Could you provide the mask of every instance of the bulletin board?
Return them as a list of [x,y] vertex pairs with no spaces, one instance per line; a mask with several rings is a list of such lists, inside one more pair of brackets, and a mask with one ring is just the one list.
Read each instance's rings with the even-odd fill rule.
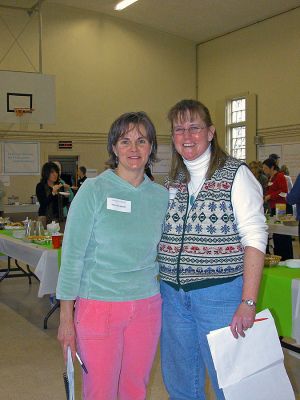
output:
[[291,143],[287,144],[283,144],[261,145],[258,146],[258,160],[263,161],[268,158],[269,154],[274,153],[280,155],[280,160],[279,164],[281,165],[286,164],[289,170],[290,175],[293,180],[294,181],[300,172],[300,143]]
[[40,142],[31,142],[11,141],[9,142],[2,142],[2,175],[40,175]]

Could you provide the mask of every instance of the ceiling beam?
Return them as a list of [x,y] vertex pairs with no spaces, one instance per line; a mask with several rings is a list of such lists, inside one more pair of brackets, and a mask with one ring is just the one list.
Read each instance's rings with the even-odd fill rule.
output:
[[4,8],[8,9],[19,10],[28,11],[28,8],[24,7],[15,6],[3,5],[0,4],[0,8]]
[[35,11],[40,11],[42,3],[43,3],[47,0],[39,0],[31,7],[27,9],[29,10],[27,10],[29,15],[30,15]]
[[0,8],[7,8],[11,10],[18,10],[25,11],[30,15],[34,13],[34,11],[36,11],[40,10],[41,5],[47,0],[38,0],[32,5],[34,6],[29,7],[11,6],[7,6],[3,4],[0,4]]
[[34,11],[38,11],[40,8],[43,2],[47,1],[45,0],[38,0],[30,7],[13,6],[5,5],[1,5],[0,3],[0,8],[3,8],[15,10],[19,10],[26,11],[29,15],[33,14]]

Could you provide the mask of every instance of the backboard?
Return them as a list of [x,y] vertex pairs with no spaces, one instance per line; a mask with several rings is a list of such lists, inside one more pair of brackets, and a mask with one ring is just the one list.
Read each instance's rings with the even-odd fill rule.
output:
[[56,116],[55,103],[55,77],[51,75],[46,75],[38,73],[17,72],[9,71],[0,71],[0,123],[19,123],[20,118],[24,118],[23,113],[16,113],[16,109],[30,110],[34,111],[25,114],[27,123],[50,124],[54,124]]

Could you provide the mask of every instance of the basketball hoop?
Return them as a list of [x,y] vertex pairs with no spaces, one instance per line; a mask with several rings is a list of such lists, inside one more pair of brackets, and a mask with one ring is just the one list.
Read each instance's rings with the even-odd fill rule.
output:
[[15,108],[14,111],[17,117],[21,117],[25,114],[30,114],[35,110],[32,108]]

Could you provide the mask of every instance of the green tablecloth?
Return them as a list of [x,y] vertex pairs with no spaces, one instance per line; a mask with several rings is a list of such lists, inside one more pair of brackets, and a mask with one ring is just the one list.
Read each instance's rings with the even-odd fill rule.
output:
[[274,318],[279,336],[291,337],[292,333],[292,279],[300,279],[300,269],[293,269],[286,267],[272,267],[270,268],[264,268],[257,305],[257,311],[260,311],[266,308],[269,308]]
[[[3,235],[14,238],[13,234],[13,230],[0,230],[0,236],[1,234]],[[46,244],[41,244],[33,243],[36,245],[49,250],[52,249],[52,243]],[[58,268],[60,268],[61,262],[61,248],[57,250],[58,252]],[[0,253],[0,255],[2,254],[3,256],[3,253]],[[16,239],[19,240],[23,240],[21,239]]]

